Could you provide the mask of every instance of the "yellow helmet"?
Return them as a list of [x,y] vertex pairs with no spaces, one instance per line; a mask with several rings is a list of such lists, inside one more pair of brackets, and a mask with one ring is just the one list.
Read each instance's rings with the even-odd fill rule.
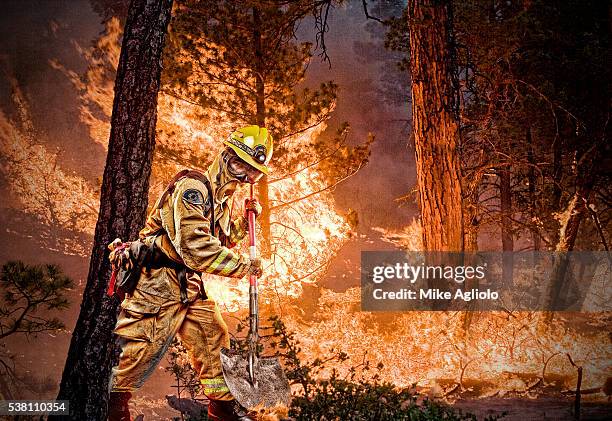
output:
[[268,174],[268,165],[271,159],[273,152],[273,138],[266,128],[255,125],[251,125],[239,129],[232,133],[227,140],[224,141],[224,144],[231,148],[240,158],[252,166],[256,168],[265,174]]

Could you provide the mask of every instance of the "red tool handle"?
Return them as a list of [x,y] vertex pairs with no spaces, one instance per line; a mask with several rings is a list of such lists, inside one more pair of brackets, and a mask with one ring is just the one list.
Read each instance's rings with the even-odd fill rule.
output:
[[[255,375],[255,370],[257,358],[258,330],[258,306],[257,275],[251,274],[249,278],[249,324],[248,347],[248,372],[250,381],[252,385],[256,385],[257,381]],[[247,211],[249,238],[249,255],[250,259],[257,259],[255,226],[256,214],[253,209]],[[254,188],[251,183],[250,190],[250,200],[254,201]]]
[[115,292],[115,288],[116,280],[118,269],[113,269],[112,272],[109,284],[107,290],[107,296],[111,297],[114,296]]
[[[256,218],[256,214],[254,210],[247,210],[248,225],[249,245],[249,258],[253,259],[257,258],[256,243],[255,224]],[[257,276],[251,274],[249,280],[250,285],[257,286]],[[254,188],[251,183],[250,190],[250,200],[252,201],[254,198]]]

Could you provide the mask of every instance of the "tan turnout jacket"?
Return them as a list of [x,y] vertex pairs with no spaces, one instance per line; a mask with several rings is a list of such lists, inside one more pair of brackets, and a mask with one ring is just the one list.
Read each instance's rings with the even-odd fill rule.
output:
[[[246,219],[242,216],[232,220],[231,216],[232,198],[210,200],[206,185],[199,179],[188,177],[179,180],[175,185],[174,191],[166,196],[163,203],[157,203],[149,216],[143,229],[140,233],[141,240],[151,242],[157,233],[156,245],[169,257],[176,262],[185,264],[190,270],[188,277],[188,301],[196,299],[203,285],[199,273],[206,273],[229,277],[241,278],[248,272],[249,262],[246,257],[230,249],[246,235]],[[167,301],[179,301],[180,293],[178,279],[175,270],[163,268],[149,272],[144,271],[138,283],[137,290],[145,294],[148,300],[156,302]],[[210,233],[210,208],[212,202],[215,206],[215,233]],[[218,186],[211,182],[212,193],[214,197]]]

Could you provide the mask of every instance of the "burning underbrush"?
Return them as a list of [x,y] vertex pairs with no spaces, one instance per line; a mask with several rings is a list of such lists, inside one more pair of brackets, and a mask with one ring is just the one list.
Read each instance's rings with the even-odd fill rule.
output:
[[[332,368],[344,375],[350,374],[351,367],[359,367],[367,360],[374,364],[382,363],[382,367],[375,373],[382,379],[405,387],[417,385],[436,395],[447,395],[457,392],[479,396],[502,396],[509,393],[522,393],[533,397],[551,385],[560,390],[576,389],[577,371],[567,356],[583,369],[582,388],[596,392],[592,396],[603,398],[602,387],[610,373],[612,349],[608,331],[610,314],[594,314],[590,316],[567,314],[558,315],[548,326],[542,326],[541,313],[531,312],[509,313],[493,312],[473,313],[467,332],[464,327],[466,313],[448,312],[369,313],[360,311],[360,292],[356,287],[340,294],[323,289],[315,308],[304,310],[312,313],[307,321],[298,311],[284,317],[284,321],[301,343],[303,359],[323,358],[333,352],[344,352],[347,356],[347,360],[321,371],[321,377],[330,376]],[[582,323],[569,325],[577,317],[583,317]]]
[[[510,313],[492,312],[473,313],[468,330],[464,329],[466,312],[444,312],[373,313],[360,311],[360,293],[357,287],[338,293],[313,286],[305,289],[308,299],[302,297],[283,304],[283,317],[270,316],[261,331],[267,353],[278,353],[292,387],[293,397],[288,413],[297,419],[318,419],[322,416],[343,419],[356,419],[365,414],[377,414],[376,419],[477,419],[474,415],[461,413],[444,405],[456,403],[478,413],[478,419],[493,419],[524,401],[543,400],[544,409],[569,417],[581,371],[581,400],[586,402],[584,410],[605,410],[601,403],[609,392],[610,359],[612,352],[609,335],[610,314],[557,314],[552,324],[543,325],[543,313],[531,312]],[[235,345],[240,346],[246,318],[234,329]],[[481,409],[475,401],[487,402],[492,399],[498,399],[495,411],[486,410],[487,403]],[[530,407],[521,415],[527,419],[543,412]],[[276,306],[264,306],[262,318],[274,314]],[[232,315],[247,317],[242,310]]]

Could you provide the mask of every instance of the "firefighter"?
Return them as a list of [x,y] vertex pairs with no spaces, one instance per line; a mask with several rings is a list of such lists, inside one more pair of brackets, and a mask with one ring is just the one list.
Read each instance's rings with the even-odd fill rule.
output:
[[[115,330],[121,344],[121,353],[118,365],[113,368],[109,406],[109,421],[130,420],[128,404],[132,392],[141,386],[156,367],[177,334],[188,352],[193,367],[198,374],[205,394],[209,399],[209,420],[252,420],[251,416],[232,396],[224,380],[220,357],[221,347],[230,347],[227,327],[215,302],[207,297],[201,273],[240,278],[250,274],[261,275],[261,262],[231,250],[247,233],[248,224],[244,215],[232,219],[232,196],[240,183],[255,183],[267,172],[273,149],[273,138],[265,128],[254,125],[234,131],[224,143],[226,147],[213,161],[206,172],[184,171],[178,174],[158,200],[139,235],[139,242],[162,252],[163,259],[144,264],[135,289],[124,297]],[[255,200],[246,202],[245,208],[259,214],[262,207]]]

